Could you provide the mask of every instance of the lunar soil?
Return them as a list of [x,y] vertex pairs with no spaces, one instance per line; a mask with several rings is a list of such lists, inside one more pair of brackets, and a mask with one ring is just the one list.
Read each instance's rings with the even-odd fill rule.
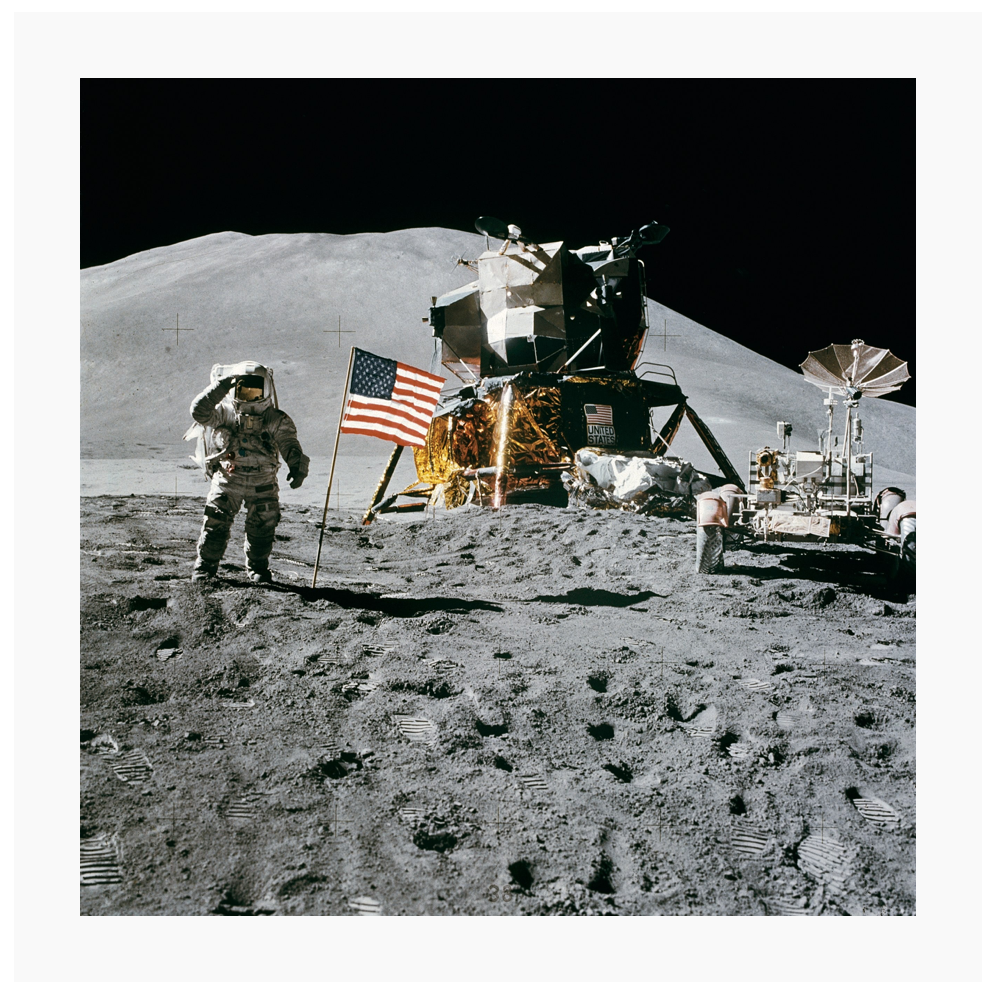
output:
[[81,500],[81,913],[94,915],[915,915],[915,595],[887,588],[873,554],[855,547],[749,542],[728,550],[723,574],[694,574],[695,523],[619,512],[522,506],[384,517],[363,529],[354,514],[331,513],[317,589],[309,588],[321,509],[284,505],[268,584],[248,584],[242,566],[243,515],[238,520],[216,583],[189,582],[203,499],[132,496]]

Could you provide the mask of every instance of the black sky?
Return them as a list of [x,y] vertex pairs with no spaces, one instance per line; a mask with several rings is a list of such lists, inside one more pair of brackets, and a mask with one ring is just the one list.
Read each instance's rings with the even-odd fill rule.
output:
[[[655,218],[672,229],[665,241],[644,251],[650,297],[796,370],[808,351],[857,337],[892,350],[915,372],[915,80],[535,80],[509,78],[477,80],[81,80],[81,267],[102,264],[139,251],[220,231],[347,233],[438,226],[469,231],[482,213],[515,222],[535,241],[563,240],[572,248],[622,234]],[[890,399],[915,405],[913,379]]]

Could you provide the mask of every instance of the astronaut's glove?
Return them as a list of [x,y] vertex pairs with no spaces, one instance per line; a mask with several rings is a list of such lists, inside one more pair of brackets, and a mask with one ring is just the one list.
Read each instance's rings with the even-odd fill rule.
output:
[[291,488],[296,489],[300,487],[308,475],[297,468],[295,469],[291,468],[287,478]]

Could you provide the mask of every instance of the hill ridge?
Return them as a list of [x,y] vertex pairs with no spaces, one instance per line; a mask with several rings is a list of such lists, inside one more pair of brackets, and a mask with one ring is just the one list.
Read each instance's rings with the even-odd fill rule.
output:
[[[458,257],[474,257],[486,247],[483,235],[441,228],[423,228],[384,233],[275,233],[257,236],[225,231],[151,249],[81,272],[81,438],[97,455],[138,456],[137,444],[177,442],[189,424],[188,402],[206,385],[211,365],[251,356],[274,367],[282,406],[291,413],[312,453],[331,449],[350,346],[355,345],[424,368],[431,366],[435,343],[426,319],[431,299],[472,280],[472,272],[454,263]],[[648,304],[651,330],[643,358],[672,366],[680,385],[739,467],[749,450],[774,440],[775,421],[792,421],[796,446],[814,447],[825,422],[821,391],[796,372],[652,299]],[[915,410],[880,398],[861,402],[867,443],[878,465],[900,474],[915,475]],[[705,455],[685,428],[676,441],[682,455],[706,465]]]

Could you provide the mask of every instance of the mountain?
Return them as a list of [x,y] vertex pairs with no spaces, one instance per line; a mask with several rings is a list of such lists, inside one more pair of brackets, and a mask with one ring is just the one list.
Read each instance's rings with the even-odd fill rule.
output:
[[[385,233],[248,235],[224,232],[132,255],[113,263],[81,270],[81,446],[85,457],[131,459],[182,446],[192,398],[207,385],[212,363],[255,359],[273,367],[280,405],[295,419],[305,451],[318,458],[332,453],[350,345],[425,368],[431,367],[435,343],[426,319],[432,298],[470,281],[474,274],[454,261],[477,256],[486,246],[485,237],[436,227]],[[648,306],[652,333],[642,359],[670,365],[692,405],[707,422],[743,477],[749,450],[774,442],[776,421],[792,422],[794,446],[814,448],[826,421],[822,391],[788,369],[652,300]],[[866,399],[860,404],[867,448],[875,452],[876,484],[896,483],[915,491],[915,410],[881,399]],[[672,449],[705,469],[716,469],[686,422]],[[389,443],[346,436],[341,458],[381,453],[385,462]],[[397,486],[408,483],[409,472],[396,478]],[[802,343],[812,351],[828,342]]]

